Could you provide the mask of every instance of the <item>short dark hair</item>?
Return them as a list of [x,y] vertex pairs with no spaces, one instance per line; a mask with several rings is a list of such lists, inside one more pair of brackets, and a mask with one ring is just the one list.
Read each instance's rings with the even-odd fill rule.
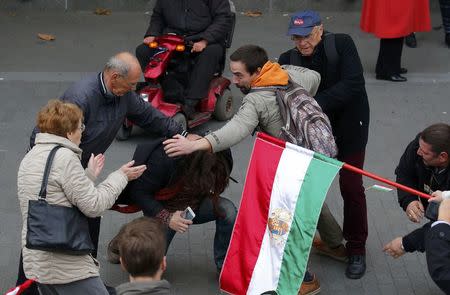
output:
[[120,237],[119,244],[119,249],[122,265],[130,275],[134,277],[141,276],[154,276],[159,269],[164,257],[166,249],[166,236],[162,227],[162,225],[158,220],[147,217],[140,217],[123,226]]
[[263,48],[256,45],[244,45],[239,48],[230,55],[230,60],[236,62],[241,62],[245,65],[246,69],[250,74],[254,74],[258,68],[262,68],[268,61],[268,57],[267,52]]
[[423,141],[430,145],[432,150],[435,154],[439,154],[443,152],[447,153],[450,157],[450,125],[443,123],[438,123],[430,126],[425,129],[421,132],[420,137]]

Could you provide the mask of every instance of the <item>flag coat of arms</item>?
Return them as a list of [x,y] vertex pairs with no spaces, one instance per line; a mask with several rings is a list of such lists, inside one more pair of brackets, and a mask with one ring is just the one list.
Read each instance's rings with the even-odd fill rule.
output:
[[315,232],[319,215],[329,187],[343,163],[281,140],[259,133],[255,143],[250,161],[240,206],[229,247],[220,278],[220,286],[223,291],[232,294],[261,294],[268,291],[274,291],[278,294],[286,295],[298,293],[305,273],[313,236]]

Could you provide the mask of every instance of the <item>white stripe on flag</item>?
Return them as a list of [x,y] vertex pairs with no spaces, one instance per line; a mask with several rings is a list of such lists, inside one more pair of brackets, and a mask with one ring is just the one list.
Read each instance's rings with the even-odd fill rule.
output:
[[[277,169],[271,194],[269,213],[268,220],[272,213],[282,209],[282,212],[286,212],[290,214],[289,225],[290,230],[293,214],[294,214],[299,193],[307,170],[314,153],[308,150],[300,149],[296,146],[287,144],[283,152]],[[247,292],[247,294],[260,294],[266,291],[277,289],[278,282],[283,255],[284,249],[289,232],[284,234],[276,240],[270,237],[270,231],[267,226],[266,229],[257,261],[252,276]]]

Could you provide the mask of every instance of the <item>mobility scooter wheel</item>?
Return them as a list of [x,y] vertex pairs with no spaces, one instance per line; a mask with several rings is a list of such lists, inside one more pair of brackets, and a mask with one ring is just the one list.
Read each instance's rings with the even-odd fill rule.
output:
[[132,125],[128,126],[125,125],[127,124],[122,124],[122,125],[119,130],[116,136],[116,139],[120,141],[122,141],[126,140],[130,137],[132,130],[133,126]]
[[172,118],[174,121],[178,123],[182,126],[183,130],[187,130],[187,121],[185,115],[181,113],[176,113]]
[[214,117],[219,121],[223,121],[228,120],[232,117],[234,113],[233,102],[233,98],[232,93],[230,89],[225,89],[221,96],[218,96],[213,114]]

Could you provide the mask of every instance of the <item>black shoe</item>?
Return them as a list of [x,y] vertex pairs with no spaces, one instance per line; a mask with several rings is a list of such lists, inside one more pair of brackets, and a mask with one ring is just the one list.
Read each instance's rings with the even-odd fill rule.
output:
[[445,40],[445,42],[448,48],[449,47],[450,49],[450,33],[446,33]]
[[400,75],[401,74],[385,75],[381,75],[377,74],[376,77],[376,79],[381,80],[385,80],[395,82],[403,82],[407,81],[407,78]]
[[405,74],[409,71],[405,68],[401,67],[399,73],[400,74]]
[[415,33],[413,33],[409,34],[409,35],[405,37],[405,42],[406,46],[410,47],[411,48],[416,48],[417,46],[417,41],[415,35]]
[[347,267],[345,273],[346,277],[352,279],[359,279],[364,275],[366,270],[366,266],[365,255],[350,255]]

